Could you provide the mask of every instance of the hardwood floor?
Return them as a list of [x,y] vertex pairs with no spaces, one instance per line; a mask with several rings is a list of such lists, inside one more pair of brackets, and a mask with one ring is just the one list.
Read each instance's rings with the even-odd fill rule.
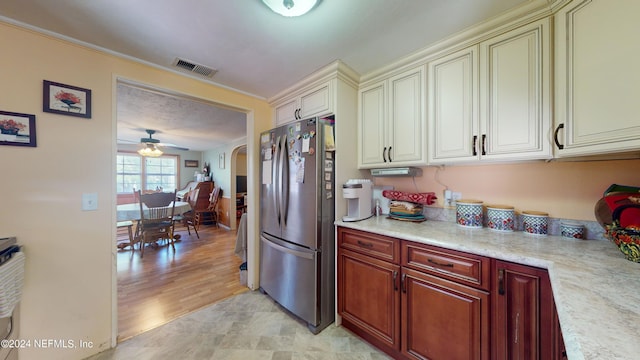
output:
[[[118,307],[118,342],[159,326],[184,315],[237,294],[248,291],[247,287],[239,285],[239,267],[242,262],[234,253],[237,232],[211,226],[201,226],[199,230],[199,240],[192,229],[190,237],[185,227],[176,227],[176,234],[181,234],[181,239],[175,245],[175,252],[168,246],[161,246],[156,249],[147,247],[141,260],[139,248],[132,252],[130,246],[125,250],[119,250],[117,255]],[[118,233],[118,240],[127,238],[126,230]]]

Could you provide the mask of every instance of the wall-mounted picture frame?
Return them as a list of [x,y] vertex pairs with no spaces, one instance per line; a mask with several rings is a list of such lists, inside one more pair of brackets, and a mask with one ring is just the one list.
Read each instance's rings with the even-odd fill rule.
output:
[[197,160],[185,160],[184,162],[184,166],[187,167],[193,168],[194,167],[199,167],[199,161]]
[[84,118],[91,118],[91,90],[78,87],[45,80],[43,80],[43,112],[53,113]]
[[36,138],[35,115],[3,111],[0,111],[0,145],[22,146],[31,147],[36,147]]
[[225,153],[221,153],[220,155],[219,153],[219,167],[220,169],[224,169],[225,167]]

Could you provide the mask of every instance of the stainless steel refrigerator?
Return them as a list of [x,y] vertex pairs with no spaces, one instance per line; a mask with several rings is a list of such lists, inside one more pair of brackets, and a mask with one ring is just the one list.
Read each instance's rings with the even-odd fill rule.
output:
[[312,332],[317,333],[335,320],[334,297],[334,266],[335,262],[334,221],[335,214],[334,205],[334,178],[335,146],[333,134],[333,119],[312,118],[285,125],[263,133],[260,137],[261,153],[260,228],[260,289],[289,311],[305,321]]

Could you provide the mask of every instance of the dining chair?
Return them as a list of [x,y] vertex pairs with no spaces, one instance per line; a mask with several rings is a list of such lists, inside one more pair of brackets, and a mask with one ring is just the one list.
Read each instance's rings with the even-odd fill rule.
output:
[[217,210],[218,202],[222,194],[222,190],[219,186],[215,186],[209,198],[209,203],[207,207],[203,209],[198,209],[196,212],[196,227],[199,227],[200,224],[206,222],[215,222],[216,227],[219,227],[219,218]]
[[139,231],[140,241],[141,259],[144,255],[145,244],[154,244],[161,240],[166,239],[175,252],[173,233],[173,221],[175,206],[175,197],[176,189],[172,192],[157,192],[145,194],[138,190],[140,213]]
[[197,229],[195,225],[195,216],[194,211],[199,194],[200,188],[196,188],[187,193],[184,198],[190,205],[192,210],[189,211],[183,214],[179,214],[174,216],[174,230],[176,223],[180,223],[184,225],[187,229],[189,235],[191,235],[190,228],[191,227],[193,228],[199,240],[199,235]]

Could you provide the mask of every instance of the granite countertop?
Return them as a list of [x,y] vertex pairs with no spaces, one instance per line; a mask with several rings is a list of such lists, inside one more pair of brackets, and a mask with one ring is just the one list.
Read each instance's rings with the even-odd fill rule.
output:
[[452,222],[430,221],[416,223],[393,220],[383,217],[375,217],[358,222],[336,221],[336,225],[476,254],[527,265],[548,269],[554,297],[569,360],[614,359],[637,359],[640,354],[640,264],[628,261],[615,245],[609,241],[568,239],[557,236],[535,237],[519,231],[507,233],[497,232],[485,228],[479,229],[463,228]]

